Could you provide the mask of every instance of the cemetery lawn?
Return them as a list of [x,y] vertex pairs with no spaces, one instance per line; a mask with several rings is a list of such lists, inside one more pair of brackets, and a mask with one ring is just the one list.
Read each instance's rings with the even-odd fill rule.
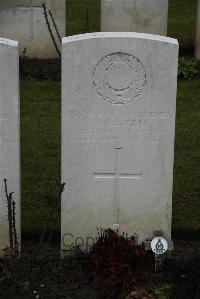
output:
[[[21,81],[21,141],[22,145],[21,150],[22,200],[22,230],[24,233],[28,232],[39,233],[44,223],[50,214],[51,208],[55,206],[60,185],[60,104],[60,83],[49,81]],[[59,230],[59,216],[55,222],[56,229]]]
[[[52,208],[60,209],[60,204],[58,194],[60,183],[60,146],[61,140],[60,117],[61,113],[60,100],[60,83],[51,81],[33,81],[21,81],[21,126],[22,170],[22,232],[30,237],[30,233],[38,236],[50,213]],[[200,133],[198,123],[198,117],[200,94],[200,81],[179,81],[178,86],[176,132],[175,155],[174,180],[173,203],[173,230],[180,232],[196,232],[200,231],[200,212],[198,168],[199,166],[199,147]],[[59,214],[54,213],[55,217],[51,219],[53,231],[60,235],[60,219]]]
[[199,123],[200,117],[199,113],[200,93],[200,80],[194,81],[179,81],[178,86],[177,111],[176,124],[175,160],[174,175],[173,206],[173,230],[194,231],[200,231],[200,202],[199,198],[200,194],[200,188],[199,184],[200,178],[199,168],[200,164],[200,157],[199,153],[200,143],[200,136]]

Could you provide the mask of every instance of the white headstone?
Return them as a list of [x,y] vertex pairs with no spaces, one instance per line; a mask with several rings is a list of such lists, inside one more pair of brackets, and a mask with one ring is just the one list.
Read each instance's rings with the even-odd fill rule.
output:
[[[15,1],[11,0],[7,0],[6,5],[3,1],[2,5],[0,2],[0,36],[7,38],[13,39],[19,41],[20,51],[20,56],[25,56],[29,58],[55,58],[59,56],[56,51],[48,29],[44,15],[44,11],[42,5],[44,3],[46,4],[47,14],[49,9],[51,11],[58,29],[59,33],[61,37],[65,36],[66,17],[65,10],[65,0],[31,0],[17,0]],[[48,15],[49,22],[57,44],[60,49],[60,43],[55,30],[53,23],[49,14]]]
[[95,238],[97,232],[96,228],[109,228],[118,227],[121,232],[132,234],[137,233],[140,241],[153,236],[153,232],[158,230],[163,232],[165,237],[170,240],[171,234],[173,168],[176,100],[178,44],[175,39],[152,35],[133,33],[94,33],[63,38],[62,55],[62,181],[66,183],[66,189],[63,194],[62,201],[62,249],[67,251],[69,244],[80,243],[85,247],[89,238]]
[[155,34],[167,36],[168,5],[168,0],[101,0],[101,31],[106,32],[139,32]]
[[196,35],[196,41],[195,54],[195,58],[199,60],[200,60],[200,0],[198,0],[197,15],[197,20]]
[[1,132],[0,137],[0,256],[3,256],[3,249],[9,245],[9,240],[8,235],[9,231],[8,222],[8,216],[7,203],[4,185],[4,179],[7,179],[8,189],[9,192],[14,192],[13,198],[16,203],[16,225],[17,233],[20,243],[20,175],[20,139],[19,135],[20,130],[19,121],[20,117],[19,110],[19,59],[18,42],[0,38],[0,128]]

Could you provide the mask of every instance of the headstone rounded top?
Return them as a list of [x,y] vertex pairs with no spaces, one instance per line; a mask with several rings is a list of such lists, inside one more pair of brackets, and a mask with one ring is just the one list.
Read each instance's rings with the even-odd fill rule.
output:
[[18,41],[10,40],[11,39],[1,38],[0,36],[0,45],[7,45],[17,47],[18,45]]
[[177,39],[172,38],[158,35],[149,34],[145,33],[131,32],[97,32],[95,33],[89,33],[76,35],[65,37],[62,40],[62,44],[64,44],[81,40],[85,40],[103,38],[131,38],[149,40],[154,41],[158,41],[173,44],[178,45],[178,43]]

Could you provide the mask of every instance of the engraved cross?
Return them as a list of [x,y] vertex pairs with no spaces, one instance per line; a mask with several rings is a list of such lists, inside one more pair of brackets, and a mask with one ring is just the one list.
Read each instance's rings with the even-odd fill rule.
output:
[[141,172],[135,173],[121,173],[119,170],[119,159],[120,151],[123,149],[121,148],[115,148],[115,168],[114,172],[104,173],[94,173],[94,178],[97,179],[113,179],[115,183],[114,205],[115,217],[114,215],[115,220],[115,224],[119,222],[119,189],[120,179],[140,179],[142,178],[142,174]]

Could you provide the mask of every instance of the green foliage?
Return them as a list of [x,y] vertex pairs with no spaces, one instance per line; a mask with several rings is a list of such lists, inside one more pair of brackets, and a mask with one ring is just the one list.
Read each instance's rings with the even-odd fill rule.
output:
[[183,58],[179,60],[179,66],[178,73],[179,79],[190,80],[200,78],[200,63],[194,59],[187,59]]

